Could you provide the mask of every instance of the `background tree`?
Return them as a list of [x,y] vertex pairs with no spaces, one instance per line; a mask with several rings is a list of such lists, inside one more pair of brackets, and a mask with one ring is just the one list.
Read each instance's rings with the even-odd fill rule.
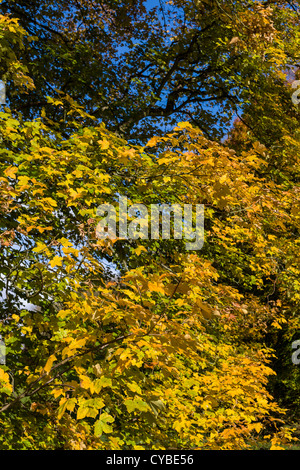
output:
[[[274,357],[282,329],[286,345],[298,328],[298,244],[299,217],[297,109],[288,106],[287,74],[296,62],[298,45],[286,38],[298,41],[295,4],[217,3],[170,5],[150,30],[148,13],[138,3],[133,17],[125,5],[77,3],[82,12],[89,12],[83,27],[74,26],[65,9],[63,18],[56,4],[22,6],[3,1],[2,8],[19,8],[29,34],[49,35],[49,71],[42,53],[48,46],[40,39],[28,43],[25,31],[14,18],[1,17],[1,47],[7,52],[2,64],[7,80],[11,107],[1,112],[1,286],[4,290],[1,311],[1,333],[7,344],[7,365],[0,368],[2,448],[177,448],[236,449],[254,445],[258,434],[275,448],[291,435],[284,414],[270,393],[270,380],[274,374],[269,360],[291,360],[286,351]],[[117,203],[118,194],[126,195],[130,202],[205,204],[205,244],[201,252],[187,252],[183,240],[104,241],[96,238],[96,207],[103,202]],[[84,57],[91,50],[96,56],[106,43],[115,51],[103,67],[101,77],[111,86],[111,73],[117,73],[117,95],[104,93],[114,112],[99,111],[100,82],[90,97]],[[166,118],[169,127],[191,103],[191,123],[183,122],[163,135],[151,136],[158,124],[153,117]],[[64,89],[67,63],[81,68],[82,88]],[[164,50],[158,40],[175,11],[178,21],[167,30],[180,36]],[[205,96],[213,103],[213,92],[229,91],[236,94],[223,97],[221,106],[203,109]],[[226,141],[219,140],[236,110],[241,116]],[[113,262],[121,274],[114,280],[105,273],[104,259]],[[149,66],[140,76],[140,83],[127,78],[142,65]],[[63,37],[72,38],[70,55],[63,55]],[[209,122],[213,117],[225,119],[223,129],[216,123],[214,135]],[[138,34],[150,49],[132,46]],[[75,65],[74,52],[84,44],[84,53]],[[92,43],[92,25],[95,31],[104,41]],[[48,22],[59,17],[60,33]],[[118,94],[125,82],[129,87],[124,96]],[[177,86],[191,102],[182,102]],[[28,16],[29,9],[36,9],[33,23]],[[31,100],[34,96],[45,101],[35,106]],[[123,53],[116,38],[124,37]],[[295,377],[290,382],[291,393],[296,387]],[[117,59],[122,51],[123,71]],[[196,90],[191,84],[203,77]],[[129,17],[124,23],[120,10]],[[24,301],[35,304],[34,311]],[[152,115],[151,108],[162,114]]]

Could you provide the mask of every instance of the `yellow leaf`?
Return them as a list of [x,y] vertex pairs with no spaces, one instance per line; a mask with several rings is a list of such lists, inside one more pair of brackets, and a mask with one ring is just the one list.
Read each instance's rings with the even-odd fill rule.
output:
[[109,148],[109,142],[106,140],[100,140],[96,142],[100,145],[100,146],[102,150],[105,150]]
[[46,251],[47,254],[48,250],[47,245],[46,245],[43,243],[38,241],[37,244],[37,246],[31,251],[35,251],[33,252],[39,253],[43,251]]
[[25,189],[29,187],[28,182],[29,182],[29,178],[26,176],[19,176],[18,179],[18,186],[21,186],[23,190],[24,189]]
[[62,266],[63,259],[61,257],[57,256],[56,256],[50,261],[50,265],[53,269],[56,266]]
[[154,137],[152,138],[148,141],[148,142],[146,146],[149,147],[154,147],[157,143],[159,141],[159,137]]
[[51,355],[47,361],[46,365],[45,365],[44,369],[46,373],[49,373],[52,367],[54,361],[57,359],[55,355]]
[[262,427],[263,427],[261,423],[253,423],[249,426],[252,430],[253,428],[258,434],[261,431]]
[[225,182],[227,179],[227,174],[223,174],[225,175],[222,175],[219,181],[221,184]]
[[162,286],[155,282],[148,282],[148,287],[151,292],[156,292],[160,293],[165,294],[165,292]]
[[82,177],[83,172],[81,170],[77,169],[73,171],[72,174],[73,174],[78,178]]
[[146,248],[144,246],[140,245],[139,247],[134,250],[137,255],[140,255],[142,251],[147,252]]
[[180,122],[177,124],[179,128],[185,129],[188,128],[192,128],[192,126],[188,121],[186,122]]
[[68,247],[72,246],[72,243],[70,241],[63,237],[63,238],[60,239],[60,243],[63,245],[61,246]]
[[18,170],[18,168],[16,167],[11,166],[7,168],[4,172],[5,175],[13,179],[16,179],[16,174]]
[[89,409],[88,407],[79,407],[77,411],[77,419],[82,419],[86,417],[88,413]]
[[56,201],[53,199],[49,197],[42,199],[44,205],[45,203],[47,207],[49,204],[52,207],[56,207],[57,205]]
[[9,376],[1,367],[0,370],[0,381],[2,381],[8,383],[9,383]]
[[87,376],[80,375],[80,386],[84,389],[88,390],[88,389],[92,392],[90,393],[94,393],[94,385],[90,378]]
[[80,339],[76,340],[76,338],[74,341],[70,343],[69,348],[72,349],[78,349],[82,347],[86,344],[87,340],[87,338],[82,338],[84,339]]
[[130,383],[130,381],[127,385],[130,390],[135,393],[136,392],[140,394],[142,393],[141,389],[139,385],[135,383]]
[[62,398],[60,401],[58,409],[57,417],[59,421],[60,417],[61,418],[65,411],[67,406],[67,398]]

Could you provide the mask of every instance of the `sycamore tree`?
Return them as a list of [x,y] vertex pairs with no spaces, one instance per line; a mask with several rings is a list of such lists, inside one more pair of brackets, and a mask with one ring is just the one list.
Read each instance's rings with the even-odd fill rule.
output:
[[[1,222],[0,284],[2,291],[0,333],[6,344],[6,363],[0,366],[0,448],[9,449],[247,449],[260,437],[274,450],[291,438],[286,410],[277,403],[269,387],[276,377],[273,365],[279,358],[275,342],[283,329],[289,339],[298,331],[299,275],[299,157],[298,112],[288,101],[287,75],[298,54],[294,41],[286,42],[287,36],[299,41],[294,4],[223,3],[183,3],[184,17],[177,27],[178,43],[189,55],[172,56],[173,49],[163,49],[156,55],[153,36],[161,31],[143,24],[154,45],[147,58],[152,73],[129,89],[121,113],[118,99],[101,88],[114,112],[96,111],[99,102],[85,91],[79,97],[62,87],[66,60],[74,64],[73,49],[62,56],[62,42],[50,42],[49,53],[55,63],[55,53],[62,61],[53,77],[40,73],[45,66],[41,56],[43,37],[30,38],[43,30],[72,42],[72,48],[91,47],[96,56],[105,44],[108,25],[132,42],[136,33],[130,21],[123,29],[116,21],[114,2],[99,4],[105,13],[90,9],[90,2],[77,2],[88,15],[84,29],[67,18],[61,35],[48,22],[59,13],[53,1],[35,17],[35,30],[26,32],[24,15],[13,13],[19,2],[3,2],[20,21],[8,15],[0,17],[0,43],[3,53],[1,65],[7,81],[10,106],[4,106],[0,114],[0,176]],[[109,203],[117,208],[119,195],[126,196],[130,204],[205,204],[205,243],[201,250],[187,251],[185,240],[98,238],[97,206]],[[225,142],[212,139],[204,125],[211,125],[208,111],[196,107],[212,89],[192,88],[195,76],[185,69],[198,63],[200,52],[215,63],[214,54],[218,54],[217,69],[207,64],[210,75],[207,87],[216,79],[215,88],[236,83],[238,102],[245,110]],[[155,121],[144,126],[141,116],[150,116],[159,99],[145,103],[150,78],[154,89],[161,88],[161,106],[169,107],[171,130],[141,142],[156,126]],[[175,102],[180,98],[179,88],[193,99],[192,122],[176,121]],[[134,47],[125,50],[124,81],[141,58]],[[201,44],[192,36],[200,25],[212,34]],[[211,119],[215,112],[231,118],[228,96],[223,109],[210,109]],[[103,35],[95,45],[87,37],[87,29]],[[34,109],[31,99],[42,93],[44,103]],[[120,71],[111,57],[105,81],[113,69]],[[121,121],[122,132],[112,124],[112,115]],[[217,15],[217,30],[207,24]],[[175,1],[167,15],[181,7]],[[82,73],[82,91],[89,79]],[[107,272],[107,262],[112,263],[113,272]],[[56,92],[48,91],[55,81]],[[133,124],[139,124],[135,136]]]

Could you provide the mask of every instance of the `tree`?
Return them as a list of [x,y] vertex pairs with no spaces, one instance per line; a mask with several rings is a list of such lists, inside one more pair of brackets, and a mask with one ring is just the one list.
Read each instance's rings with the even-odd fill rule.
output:
[[[195,123],[182,122],[162,136],[154,136],[143,146],[130,144],[102,123],[73,96],[59,93],[48,98],[45,110],[35,117],[5,108],[1,115],[1,283],[4,293],[1,310],[1,336],[6,340],[7,364],[0,367],[1,393],[0,423],[3,429],[1,448],[42,449],[140,449],[181,448],[234,449],[251,447],[258,434],[272,441],[272,449],[291,437],[282,409],[273,398],[268,388],[274,372],[270,366],[275,353],[273,342],[267,342],[268,334],[274,335],[288,320],[281,302],[289,298],[288,314],[297,304],[298,246],[289,234],[297,233],[299,221],[295,208],[299,202],[298,180],[278,178],[266,171],[284,151],[294,156],[297,171],[297,134],[291,141],[285,127],[277,125],[284,116],[279,107],[273,131],[282,130],[281,147],[267,147],[265,128],[261,130],[263,144],[245,127],[260,105],[258,92],[242,118],[246,124],[240,125],[225,142],[212,141]],[[205,204],[205,244],[202,250],[188,251],[183,240],[114,240],[97,238],[97,207],[103,203],[117,204],[119,194],[128,197],[129,204],[142,202],[148,206],[156,203]],[[21,86],[33,88],[25,67],[16,59],[15,42],[21,47],[25,32],[16,21],[2,16],[3,42],[15,64],[9,79],[18,86],[22,69]],[[262,69],[254,74],[270,74],[269,90],[276,77],[278,90],[285,89],[283,74],[262,61]],[[260,59],[236,40],[231,43],[248,64]],[[248,14],[265,20],[264,26],[270,33],[271,22],[264,10],[254,7]],[[280,37],[269,54],[278,57],[283,68],[285,56]],[[105,259],[114,263],[119,272],[115,280],[105,272]],[[278,8],[279,22],[292,16],[293,10]],[[262,30],[248,40],[259,49]],[[288,270],[279,271],[283,259],[289,262]],[[272,303],[270,298],[279,284],[280,291]],[[60,106],[64,106],[66,115],[60,123]],[[9,70],[9,60],[3,63],[4,70]],[[291,107],[290,121],[296,120]]]

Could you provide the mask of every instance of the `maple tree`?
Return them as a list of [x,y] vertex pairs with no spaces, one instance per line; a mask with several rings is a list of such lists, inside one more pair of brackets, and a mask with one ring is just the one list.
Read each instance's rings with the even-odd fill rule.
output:
[[[291,359],[276,348],[280,337],[288,343],[300,329],[297,314],[299,303],[299,184],[299,147],[298,112],[288,101],[287,68],[294,65],[298,47],[287,36],[299,41],[296,13],[286,2],[262,6],[255,2],[231,2],[182,3],[186,18],[176,26],[179,49],[163,49],[156,41],[163,30],[167,41],[167,30],[148,26],[142,2],[132,2],[137,9],[131,14],[122,3],[129,20],[122,30],[123,15],[116,19],[117,2],[101,3],[95,12],[90,2],[81,1],[80,12],[89,12],[83,32],[72,18],[64,17],[64,31],[53,30],[52,22],[62,14],[53,1],[45,5],[32,2],[20,12],[18,2],[1,3],[13,16],[0,16],[0,45],[5,54],[2,65],[8,84],[9,107],[4,107],[0,114],[1,278],[2,297],[0,333],[6,344],[6,364],[1,366],[0,445],[1,449],[228,449],[251,448],[259,435],[276,450],[293,437],[284,407],[269,385],[276,380],[276,361]],[[205,204],[205,243],[200,251],[187,251],[183,240],[145,240],[99,239],[96,234],[98,205],[110,203],[116,206],[120,193],[131,203]],[[88,96],[87,66],[78,83],[66,91],[67,62],[86,53],[89,46],[97,58],[106,45],[112,55],[115,45],[107,37],[108,24],[115,36],[134,42],[137,24],[143,24],[142,40],[151,42],[145,66],[156,77],[152,86],[162,94],[147,102],[150,76],[142,77],[121,107],[119,91],[138,76],[134,64],[142,67],[141,50],[133,47],[124,53],[129,65],[121,67],[112,58],[100,68],[109,84],[112,72],[125,74],[115,97],[103,87],[101,91],[111,105],[110,112],[99,105],[99,85],[91,79],[95,95]],[[219,111],[228,124],[238,104],[225,94],[235,86],[244,112],[224,141],[210,138],[205,127]],[[61,60],[59,76],[44,67],[48,60],[39,56],[46,46],[41,30],[47,39],[60,36],[62,41],[49,43],[49,56]],[[191,122],[177,120],[176,106],[185,86],[186,98],[192,101]],[[203,110],[204,97],[221,88],[224,92],[224,110]],[[169,117],[170,130],[154,134],[155,121],[144,125],[142,117]],[[192,67],[199,62],[199,49],[208,63],[201,87],[192,85],[201,74]],[[290,380],[291,395],[297,388],[297,370],[290,368],[296,379]],[[164,91],[168,93],[163,111],[156,106]],[[96,24],[99,43],[93,44],[89,35]],[[199,46],[197,28],[210,33]],[[25,9],[36,8],[35,20],[30,23]],[[220,19],[212,37],[213,18]],[[39,59],[34,66],[31,60],[35,53]],[[112,116],[121,121],[116,127],[112,122]],[[31,99],[43,100],[35,107]],[[151,140],[140,141],[151,132]],[[112,262],[113,273],[106,266]]]

